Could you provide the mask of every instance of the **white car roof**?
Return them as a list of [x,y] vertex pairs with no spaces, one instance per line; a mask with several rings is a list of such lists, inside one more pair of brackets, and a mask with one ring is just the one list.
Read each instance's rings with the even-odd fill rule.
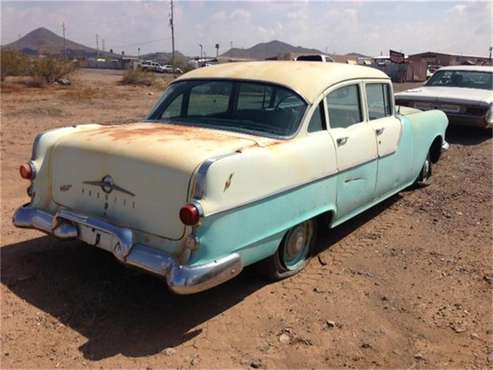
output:
[[489,72],[493,72],[493,66],[485,65],[457,65],[455,66],[450,66],[442,67],[438,70],[448,70],[467,71],[476,71]]
[[381,71],[375,68],[360,66],[338,63],[302,63],[294,61],[259,61],[255,62],[240,62],[220,64],[215,65],[205,68],[196,69],[181,76],[176,81],[192,79],[200,79],[217,78],[250,80],[276,83],[288,87],[297,92],[306,99],[309,103],[313,103],[326,88],[339,82],[354,79],[382,79],[389,80],[389,77]]

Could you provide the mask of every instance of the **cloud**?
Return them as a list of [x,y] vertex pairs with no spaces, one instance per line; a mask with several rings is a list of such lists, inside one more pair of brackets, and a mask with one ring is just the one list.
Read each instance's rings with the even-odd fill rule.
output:
[[[272,1],[175,1],[176,48],[190,56],[199,54],[198,42],[203,44],[207,50],[214,51],[214,43],[220,43],[222,53],[232,44],[236,47],[249,47],[259,42],[277,39],[297,45],[342,53],[357,51],[370,55],[377,55],[382,51],[386,53],[390,48],[412,53],[430,50],[459,53],[485,55],[492,42],[492,31],[491,2],[380,2],[362,1],[356,2]],[[65,22],[68,38],[95,47],[95,35],[105,39],[107,48],[113,47],[128,54],[136,53],[139,46],[143,52],[170,50],[170,31],[168,25],[169,1],[90,1],[16,2],[2,1],[2,44],[12,41],[37,27],[44,26],[60,34],[61,24]]]

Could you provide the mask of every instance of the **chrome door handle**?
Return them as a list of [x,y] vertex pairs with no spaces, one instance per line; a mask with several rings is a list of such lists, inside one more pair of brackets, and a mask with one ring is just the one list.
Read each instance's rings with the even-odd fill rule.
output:
[[383,127],[379,128],[375,130],[377,136],[382,134],[383,133],[385,128]]
[[346,144],[349,138],[349,137],[346,136],[344,137],[337,138],[336,143],[337,141],[338,146],[340,146]]

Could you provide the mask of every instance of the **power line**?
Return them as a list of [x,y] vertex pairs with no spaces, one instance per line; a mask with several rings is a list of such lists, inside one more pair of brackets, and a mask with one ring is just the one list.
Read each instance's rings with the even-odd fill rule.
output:
[[170,0],[170,11],[171,9],[170,18],[171,37],[172,43],[172,52],[171,63],[173,71],[174,73],[175,59],[175,47],[174,28],[174,9],[173,0]]
[[66,42],[65,25],[63,21],[62,25],[63,37],[63,54],[65,60],[66,58]]
[[139,46],[162,41],[169,40],[172,38],[170,37],[165,37],[167,38],[162,38],[146,41],[139,42],[128,44],[124,44],[112,46],[114,48],[124,48],[134,46]]

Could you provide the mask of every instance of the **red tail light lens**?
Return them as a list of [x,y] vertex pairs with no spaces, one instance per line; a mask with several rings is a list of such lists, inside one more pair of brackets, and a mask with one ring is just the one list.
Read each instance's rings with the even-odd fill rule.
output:
[[183,224],[191,226],[195,225],[199,222],[200,218],[200,212],[198,208],[194,205],[192,204],[186,204],[180,209],[179,216]]
[[32,165],[28,162],[23,164],[22,164],[19,169],[20,175],[23,179],[31,180],[33,179],[35,175],[35,171]]

